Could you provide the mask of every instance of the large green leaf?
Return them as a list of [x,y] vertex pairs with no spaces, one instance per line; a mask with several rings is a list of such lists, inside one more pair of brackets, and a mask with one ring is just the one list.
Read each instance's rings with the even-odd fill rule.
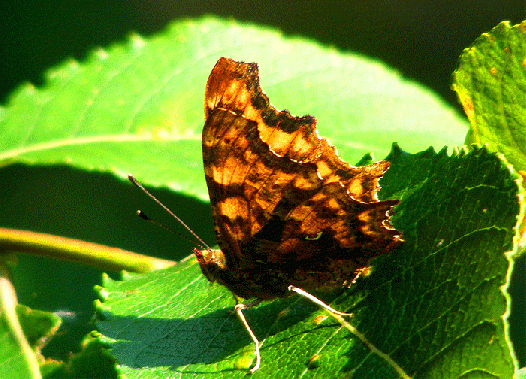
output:
[[[447,378],[466,377],[511,378],[517,365],[507,331],[509,300],[506,290],[516,250],[518,217],[525,213],[519,176],[513,173],[505,161],[481,148],[466,149],[448,156],[444,150],[436,155],[432,150],[412,155],[395,148],[388,158],[393,164],[382,180],[382,198],[401,198],[393,223],[404,234],[405,244],[398,250],[373,261],[371,274],[337,295],[320,295],[337,309],[355,313],[348,321],[357,331],[347,329],[331,318],[319,319],[324,312],[306,300],[295,297],[268,302],[246,311],[248,321],[262,342],[262,366],[253,377],[307,378],[318,377],[395,378],[401,376],[419,378]],[[172,268],[143,275],[127,275],[122,282],[106,279],[100,291],[102,302],[99,307],[101,319],[97,324],[120,364],[121,372],[129,378],[244,377],[253,357],[253,346],[242,326],[232,313],[233,299],[226,289],[218,285],[210,286],[192,257]]]
[[310,114],[318,117],[320,134],[335,142],[343,156],[352,163],[365,154],[373,151],[378,158],[386,156],[393,141],[404,141],[405,148],[414,153],[430,146],[458,145],[463,142],[468,126],[451,108],[430,91],[399,76],[395,71],[375,61],[349,53],[344,54],[300,38],[288,38],[273,30],[209,18],[175,23],[163,33],[150,39],[133,36],[126,42],[95,51],[85,62],[70,61],[48,72],[45,87],[40,89],[28,84],[19,89],[0,113],[0,162],[63,163],[83,168],[114,172],[122,176],[130,171],[147,184],[168,186],[207,199],[207,194],[202,171],[200,134],[203,123],[203,104],[204,88],[208,74],[219,57],[226,56],[239,60],[256,62],[260,65],[262,86],[275,106],[281,109],[286,108],[296,115]]
[[526,170],[526,20],[519,25],[511,26],[509,22],[502,22],[488,33],[482,34],[470,48],[465,49],[461,56],[459,67],[454,74],[454,88],[457,92],[462,104],[471,124],[471,128],[465,143],[487,143],[494,149],[504,153],[509,160],[518,169]]

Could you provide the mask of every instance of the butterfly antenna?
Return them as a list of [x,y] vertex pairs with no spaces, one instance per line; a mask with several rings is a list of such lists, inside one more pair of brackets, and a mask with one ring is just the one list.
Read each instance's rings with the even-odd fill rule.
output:
[[153,224],[162,228],[183,238],[188,241],[193,245],[198,247],[200,249],[206,249],[206,247],[205,247],[191,239],[185,235],[161,223],[151,219],[142,211],[141,210],[137,210],[136,215],[140,217],[142,219]]
[[[185,228],[197,239],[201,245],[196,244],[198,247],[208,250],[212,249],[184,222],[159,200],[154,196],[147,190],[129,173],[128,179],[138,188],[152,199],[174,218]],[[177,232],[157,222],[152,220],[145,214],[140,210],[136,212],[138,216],[145,220],[153,223],[165,229],[175,233],[190,241],[195,244],[193,241],[189,240],[188,238]]]

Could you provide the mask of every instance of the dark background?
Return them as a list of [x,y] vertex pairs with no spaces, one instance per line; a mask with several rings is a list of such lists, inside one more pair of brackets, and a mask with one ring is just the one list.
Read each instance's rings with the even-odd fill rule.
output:
[[42,73],[70,56],[80,60],[94,48],[125,40],[132,30],[146,36],[162,30],[171,20],[211,14],[275,27],[290,35],[303,35],[343,50],[352,50],[376,57],[397,68],[405,75],[428,85],[459,109],[455,95],[450,89],[452,72],[462,50],[470,45],[480,34],[489,30],[503,20],[518,23],[526,18],[526,6],[524,0],[470,0],[464,1],[408,0],[303,1],[255,1],[193,0],[171,1],[148,0],[112,1],[49,1],[29,0],[23,1],[7,0],[0,3],[0,13],[2,17],[0,53],[0,104],[5,103],[9,93],[23,81],[42,84]]
[[[178,19],[214,15],[275,27],[287,34],[305,36],[341,50],[355,51],[375,57],[396,68],[403,74],[431,87],[462,113],[455,94],[451,89],[451,76],[463,49],[469,47],[480,34],[489,30],[505,19],[515,24],[526,18],[526,5],[524,1],[506,0],[467,0],[463,1],[403,0],[310,1],[198,1],[194,0],[172,1],[145,0],[115,1],[71,1],[5,0],[0,3],[1,24],[0,29],[0,105],[6,105],[10,93],[26,80],[41,87],[45,71],[70,57],[81,60],[97,47],[103,47],[126,40],[131,32],[136,32],[146,37],[163,30],[169,22]],[[0,171],[0,179],[5,193],[0,197],[3,213],[1,226],[42,231],[82,239],[87,224],[103,232],[111,229],[113,240],[107,242],[115,247],[115,233],[122,242],[118,246],[139,252],[166,251],[170,260],[173,249],[150,245],[156,243],[174,244],[173,238],[139,220],[130,230],[119,230],[119,225],[133,217],[133,210],[154,208],[151,204],[140,205],[146,198],[136,190],[107,174],[87,174],[68,167],[32,168],[17,166]],[[89,323],[93,314],[93,284],[100,284],[100,274],[98,270],[62,263],[49,263],[42,259],[30,259],[20,256],[19,275],[31,275],[14,278],[20,302],[39,309],[70,311],[77,315],[76,320],[64,318],[64,339],[53,338],[63,351],[58,356],[67,357],[67,351],[75,351],[81,338],[94,327]],[[526,338],[524,334],[524,301],[514,301],[514,311],[512,315],[512,338],[522,364],[526,360]],[[199,214],[206,214],[208,229],[192,225],[198,234],[208,240],[213,240],[209,206],[194,199],[173,197],[166,205],[180,215],[177,206],[190,205]],[[523,300],[525,263],[523,258],[516,267],[514,283],[511,288],[514,299]],[[9,224],[9,214],[18,214],[27,206],[28,225]],[[105,201],[112,201],[113,212],[106,214],[88,209]],[[175,194],[157,189],[155,194],[164,200]],[[34,188],[42,186],[39,198],[32,199]],[[73,343],[65,338],[72,334],[78,335]],[[57,222],[58,215],[65,215],[67,221]],[[55,289],[58,283],[64,283],[67,289]],[[145,241],[145,234],[159,236]],[[86,324],[82,327],[75,326],[79,319]],[[97,215],[85,221],[86,214]],[[116,199],[110,199],[110,194],[118,194]],[[64,201],[65,193],[71,201]],[[106,242],[102,237],[97,242]],[[46,187],[42,183],[54,184]]]

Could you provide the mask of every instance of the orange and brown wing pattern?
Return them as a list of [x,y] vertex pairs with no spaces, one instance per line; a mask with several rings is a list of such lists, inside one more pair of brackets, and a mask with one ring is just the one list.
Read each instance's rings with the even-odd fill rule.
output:
[[208,81],[205,97],[206,122],[203,131],[203,155],[205,174],[210,196],[219,246],[227,256],[230,251],[238,257],[242,253],[240,248],[268,222],[277,203],[282,199],[284,188],[295,186],[316,188],[318,181],[315,163],[301,163],[317,161],[319,154],[318,147],[320,142],[315,130],[315,120],[309,116],[299,118],[293,117],[287,112],[278,112],[269,104],[268,99],[259,87],[258,69],[255,64],[239,63],[229,59],[221,58],[213,69]]
[[[316,133],[316,120],[312,116],[294,117],[287,111],[276,111],[260,88],[257,65],[221,58],[211,72],[206,88],[205,101],[206,122],[203,131],[203,155],[206,179],[210,196],[218,242],[229,264],[236,267],[251,267],[247,262],[259,262],[289,267],[282,274],[295,282],[311,287],[297,268],[304,264],[307,270],[327,271],[327,277],[336,270],[334,261],[344,260],[352,262],[342,275],[348,275],[358,269],[373,256],[379,255],[400,243],[400,234],[390,226],[388,212],[397,201],[378,201],[379,180],[390,164],[384,161],[362,167],[353,167],[340,159],[331,145]],[[319,263],[324,259],[331,262]]]

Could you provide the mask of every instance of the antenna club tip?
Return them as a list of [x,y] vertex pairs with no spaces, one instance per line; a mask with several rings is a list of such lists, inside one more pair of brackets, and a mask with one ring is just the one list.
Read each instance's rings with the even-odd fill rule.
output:
[[[156,202],[160,206],[166,211],[194,236],[201,245],[203,247],[207,250],[211,250],[202,239],[197,236],[183,221],[168,208],[163,204],[154,196],[139,183],[133,176],[129,174],[128,177],[131,182],[143,192]],[[141,211],[138,211],[137,214],[142,219],[149,221],[166,229],[171,230],[163,225],[157,222],[152,220]]]
[[143,219],[147,221],[151,220],[150,219],[147,215],[140,210],[137,210],[136,213],[136,215]]

